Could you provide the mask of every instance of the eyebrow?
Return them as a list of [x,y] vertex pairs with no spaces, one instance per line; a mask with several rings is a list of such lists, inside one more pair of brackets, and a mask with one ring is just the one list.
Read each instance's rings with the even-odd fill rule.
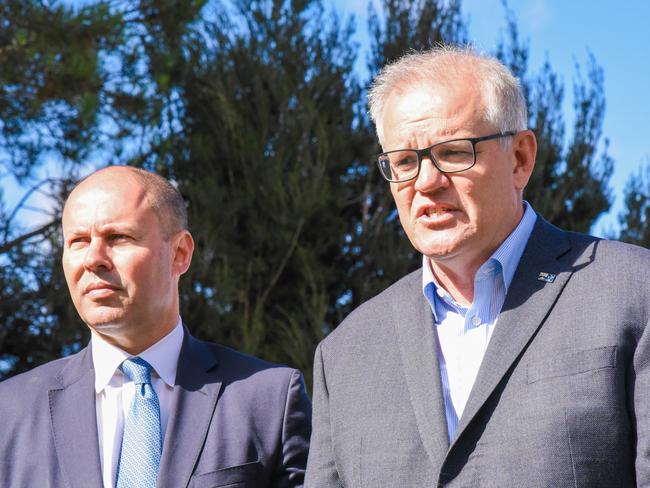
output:
[[66,230],[64,228],[64,236],[73,235],[79,235],[83,234],[88,233],[88,228],[84,227],[76,227],[74,228],[70,228]]
[[97,226],[97,230],[101,233],[110,233],[119,232],[117,233],[127,232],[132,233],[136,231],[137,227],[130,224],[110,223],[109,224],[105,224]]
[[106,224],[102,224],[98,226],[92,226],[88,227],[84,226],[80,226],[70,229],[64,233],[65,236],[72,235],[82,235],[91,233],[92,229],[96,229],[99,234],[122,233],[137,233],[137,227],[130,224],[112,223],[108,223]]

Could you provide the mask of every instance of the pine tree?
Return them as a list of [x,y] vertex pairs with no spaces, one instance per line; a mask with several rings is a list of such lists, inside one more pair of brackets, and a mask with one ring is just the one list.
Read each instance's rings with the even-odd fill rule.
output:
[[619,217],[621,228],[619,239],[626,242],[650,248],[650,159],[639,168],[638,172],[630,177],[625,185],[624,196],[625,206]]
[[575,118],[571,135],[566,134],[563,106],[565,86],[546,61],[537,75],[528,74],[529,44],[521,40],[512,11],[506,10],[508,39],[499,45],[497,55],[513,72],[520,80],[529,110],[529,127],[535,132],[538,148],[535,170],[525,191],[525,197],[541,215],[555,225],[568,230],[587,232],[598,217],[611,207],[612,197],[609,181],[613,170],[613,159],[607,154],[608,140],[604,140],[602,152],[598,153],[602,135],[602,128],[605,111],[604,74],[593,55],[589,56],[586,80],[582,74],[582,68],[576,64],[576,79],[573,86],[573,106]]
[[298,366],[309,376],[315,345],[323,336],[329,316],[336,307],[336,290],[341,278],[341,248],[347,223],[342,215],[348,204],[347,178],[356,153],[354,108],[360,95],[351,70],[355,55],[348,26],[341,26],[337,18],[328,16],[318,2],[307,1],[288,4],[263,0],[234,2],[237,9],[233,18],[220,11],[191,46],[186,79],[182,88],[185,109],[183,139],[177,140],[171,164],[166,168],[188,200],[191,224],[197,244],[196,259],[183,286],[183,316],[196,334],[272,360]]

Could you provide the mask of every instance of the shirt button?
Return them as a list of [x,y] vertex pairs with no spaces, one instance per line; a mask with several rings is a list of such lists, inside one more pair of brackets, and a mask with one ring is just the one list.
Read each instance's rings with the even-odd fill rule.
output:
[[477,326],[481,324],[481,320],[479,316],[477,315],[475,315],[472,319],[472,324],[476,326]]

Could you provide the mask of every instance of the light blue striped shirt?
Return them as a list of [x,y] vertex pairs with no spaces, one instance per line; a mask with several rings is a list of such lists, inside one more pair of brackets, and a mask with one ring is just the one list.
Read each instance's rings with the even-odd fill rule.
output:
[[530,204],[524,202],[525,211],[521,220],[514,230],[476,273],[474,281],[474,299],[469,308],[460,305],[437,282],[431,270],[428,258],[423,256],[423,292],[432,309],[437,340],[438,354],[447,424],[449,441],[453,439],[468,398],[493,331],[517,266],[534,226],[537,217]]

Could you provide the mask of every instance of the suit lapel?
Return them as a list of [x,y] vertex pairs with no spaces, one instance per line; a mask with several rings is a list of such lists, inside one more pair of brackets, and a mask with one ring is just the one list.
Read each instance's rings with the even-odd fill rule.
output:
[[435,337],[434,337],[432,312],[427,301],[423,296],[422,285],[422,270],[409,275],[401,291],[403,295],[393,302],[393,317],[407,385],[415,415],[420,437],[435,470],[440,466],[448,448],[448,441],[446,421]]
[[95,378],[90,348],[88,347],[77,355],[71,358],[61,372],[59,386],[49,390],[49,405],[56,452],[63,473],[72,488],[102,487],[102,483],[95,399]]
[[[513,364],[524,350],[551,310],[573,271],[573,264],[562,258],[569,250],[571,246],[566,234],[538,217],[536,224],[513,278],[504,304],[461,419],[453,446]],[[556,274],[554,281],[549,283],[538,279],[540,272]]]
[[159,486],[186,487],[194,470],[206,437],[215,408],[222,383],[213,370],[217,363],[216,359],[209,349],[190,335],[185,328],[183,344],[179,358],[173,402],[164,442],[159,475]]

